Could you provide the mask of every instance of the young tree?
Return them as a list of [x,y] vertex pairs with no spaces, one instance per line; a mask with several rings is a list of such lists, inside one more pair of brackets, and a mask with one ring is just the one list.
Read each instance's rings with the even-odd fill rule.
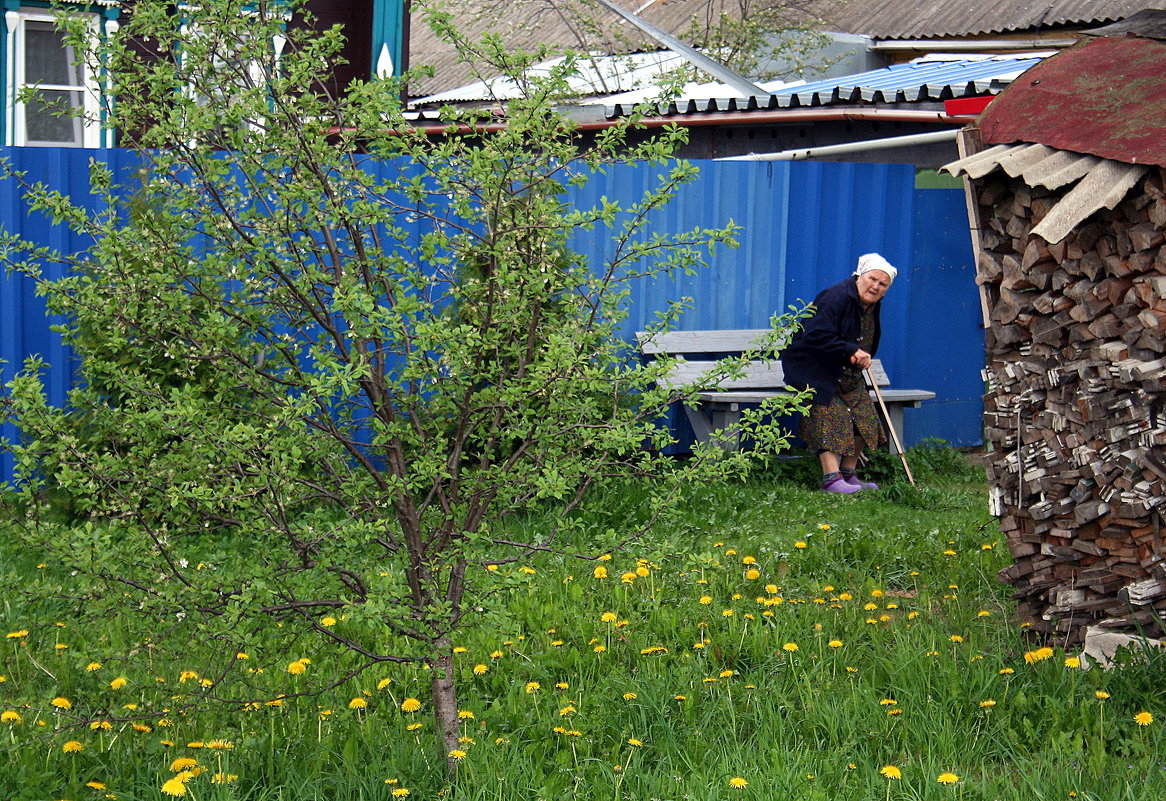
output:
[[[339,99],[320,93],[322,70],[336,57],[341,31],[307,36],[285,26],[293,4],[222,0],[186,7],[177,22],[168,2],[140,0],[114,39],[89,45],[117,86],[109,122],[131,133],[140,167],[128,174],[93,166],[96,213],[40,186],[29,189],[31,203],[91,237],[94,246],[79,254],[56,254],[5,238],[0,247],[9,265],[37,279],[79,358],[82,380],[63,410],[48,406],[35,362],[8,386],[25,439],[17,451],[33,541],[113,590],[90,602],[140,619],[158,649],[169,630],[187,653],[205,644],[216,668],[208,696],[234,678],[234,655],[276,622],[284,636],[314,635],[361,656],[361,666],[419,660],[432,666],[432,697],[444,754],[457,748],[458,723],[451,634],[511,579],[493,567],[551,549],[597,485],[632,476],[643,482],[646,504],[659,511],[692,479],[740,471],[749,455],[708,447],[681,466],[659,455],[670,434],[657,421],[669,402],[694,395],[655,384],[666,364],[636,364],[615,334],[632,281],[696,267],[713,247],[732,244],[734,225],[680,232],[649,230],[657,210],[694,174],[691,165],[666,161],[680,131],[628,149],[617,127],[580,153],[571,124],[552,109],[569,67],[534,81],[523,73],[532,60],[488,41],[480,49],[525,86],[526,95],[509,106],[504,122],[450,110],[441,136],[413,127],[401,107],[398,83],[360,83]],[[620,162],[644,164],[659,174],[659,184],[627,209],[607,200],[592,209],[570,206],[570,187]],[[609,228],[613,243],[603,264],[588,263],[566,243],[578,228]],[[35,512],[47,485],[69,497],[78,525],[48,529]],[[556,520],[529,542],[507,534],[507,519],[538,508]],[[752,415],[747,425],[760,453],[782,446],[784,435]],[[593,542],[592,558],[638,534],[629,530]],[[40,267],[52,258],[70,265],[66,278],[46,281]],[[447,18],[434,13],[431,24],[456,40]],[[343,628],[321,621],[344,614]]]

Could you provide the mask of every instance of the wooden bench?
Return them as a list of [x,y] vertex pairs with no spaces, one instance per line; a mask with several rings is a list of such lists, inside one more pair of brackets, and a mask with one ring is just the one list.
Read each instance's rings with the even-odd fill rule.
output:
[[[716,386],[705,387],[698,395],[700,407],[683,406],[698,442],[707,442],[713,431],[735,427],[740,418],[742,406],[759,403],[774,396],[788,394],[780,361],[754,360],[740,378],[721,382]],[[667,355],[680,358],[666,378],[669,385],[676,387],[693,385],[714,367],[716,358],[726,355],[736,355],[753,347],[757,338],[770,332],[763,329],[734,330],[674,331],[649,335],[643,331],[636,334],[642,354],[648,357]],[[880,360],[874,359],[871,369],[887,409],[884,424],[892,426],[901,443],[904,407],[918,408],[922,401],[935,398],[935,392],[916,389],[890,389],[889,380]],[[889,437],[891,451],[896,453],[893,437]]]

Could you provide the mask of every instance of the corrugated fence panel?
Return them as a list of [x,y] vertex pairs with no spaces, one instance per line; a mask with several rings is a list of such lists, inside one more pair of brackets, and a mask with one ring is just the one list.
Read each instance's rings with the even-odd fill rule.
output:
[[906,341],[911,349],[911,358],[905,360],[898,380],[901,385],[936,390],[937,398],[904,415],[905,437],[914,442],[925,437],[939,437],[957,446],[981,445],[984,384],[980,372],[985,363],[984,333],[963,189],[920,189],[916,191],[914,252],[915,264],[908,302]]
[[[811,300],[818,291],[850,275],[859,254],[879,251],[901,271],[884,304],[884,339],[879,353],[895,386],[931,389],[938,393],[937,401],[906,414],[906,441],[935,436],[959,444],[980,443],[979,369],[984,356],[968,233],[959,190],[914,190],[914,169],[908,165],[789,162],[696,162],[701,172],[670,204],[651,213],[649,231],[672,232],[737,223],[739,248],[721,248],[710,258],[710,268],[688,275],[646,280],[635,286],[621,336],[629,341],[673,301],[691,297],[693,306],[680,318],[679,329],[767,328],[771,314]],[[73,373],[67,352],[44,319],[44,308],[26,278],[0,278],[0,349],[6,380],[29,354],[39,354],[54,366],[49,384],[51,401],[62,404]],[[91,158],[106,160],[117,172],[134,168],[132,152],[12,147],[0,152],[30,177],[69,191],[75,201],[94,203],[88,192],[88,165]],[[629,165],[612,168],[569,196],[577,207],[598,204],[603,196],[630,206],[656,185],[664,167]],[[69,253],[87,246],[63,227],[26,213],[19,188],[10,180],[0,182],[0,227]],[[598,229],[574,235],[571,245],[598,264],[612,253],[611,231]],[[11,459],[4,454],[0,466],[4,476],[11,476]]]

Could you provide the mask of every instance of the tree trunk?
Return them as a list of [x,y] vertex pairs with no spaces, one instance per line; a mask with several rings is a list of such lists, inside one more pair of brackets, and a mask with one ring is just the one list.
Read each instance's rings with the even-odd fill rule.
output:
[[454,664],[452,642],[448,636],[442,636],[434,644],[431,665],[433,672],[431,692],[434,704],[434,713],[439,747],[444,749],[443,753],[446,763],[448,777],[452,780],[456,775],[459,760],[450,755],[459,747],[459,723],[455,683],[453,670]]

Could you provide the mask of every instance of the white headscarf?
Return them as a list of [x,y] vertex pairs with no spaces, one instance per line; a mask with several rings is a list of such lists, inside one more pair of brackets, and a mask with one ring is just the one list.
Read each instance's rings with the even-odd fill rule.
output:
[[874,270],[879,270],[885,272],[888,276],[892,283],[897,274],[897,269],[878,253],[868,253],[859,257],[856,270],[853,274],[855,276],[860,276],[865,273]]

